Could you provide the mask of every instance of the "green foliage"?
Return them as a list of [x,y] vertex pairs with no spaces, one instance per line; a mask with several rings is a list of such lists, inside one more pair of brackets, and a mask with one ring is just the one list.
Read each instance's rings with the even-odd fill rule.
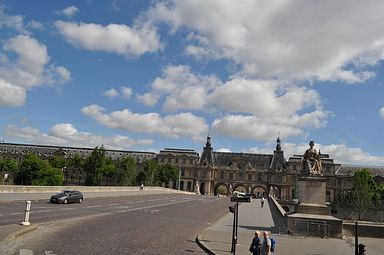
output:
[[356,172],[353,179],[352,200],[352,205],[354,210],[358,212],[359,218],[360,220],[361,214],[362,212],[371,207],[372,207],[372,199],[374,195],[374,191],[373,193],[375,187],[372,176],[370,174],[367,169],[362,169],[364,170],[358,171]]
[[84,167],[85,161],[80,156],[76,154],[74,157],[68,160],[67,165],[69,168],[76,169],[82,169]]
[[227,188],[223,185],[222,185],[218,187],[217,192],[219,195],[227,195]]
[[33,154],[28,154],[22,162],[20,166],[19,171],[16,172],[14,180],[15,184],[30,185],[62,185],[63,179],[63,174],[61,169],[51,167],[51,166],[47,160],[42,160],[37,156]]
[[84,169],[87,174],[86,181],[85,180],[86,185],[94,186],[95,185],[101,185],[102,175],[104,171],[106,160],[105,154],[106,154],[105,150],[103,146],[99,147],[101,148],[97,147],[95,148],[92,153],[86,160],[85,164],[84,165]]
[[110,158],[106,159],[105,166],[103,170],[103,175],[107,180],[107,185],[114,183],[114,178],[117,172],[117,167],[115,163],[110,159],[108,159]]
[[58,156],[54,156],[50,158],[48,159],[50,160],[48,160],[51,166],[55,168],[59,168],[61,169],[65,167],[66,167],[67,162],[66,159]]
[[353,186],[351,191],[343,190],[338,190],[335,195],[334,205],[339,206],[345,208],[349,208],[357,212],[360,220],[361,218],[361,214],[365,211],[369,209],[384,209],[384,184],[376,185],[373,178],[367,169],[363,169],[356,172],[353,178]]
[[144,172],[139,172],[136,177],[136,184],[146,183],[146,176]]
[[64,177],[62,170],[60,168],[56,168],[49,166],[46,168],[44,168],[39,171],[38,172],[38,178],[34,180],[32,180],[32,185],[59,186],[63,185],[63,181]]
[[17,172],[18,168],[18,164],[16,160],[10,159],[0,159],[0,172],[10,173],[13,174]]
[[146,177],[145,180],[145,184],[149,186],[156,185],[159,183],[158,178],[159,167],[157,162],[155,160],[152,160],[148,161],[144,169],[144,173]]
[[168,182],[177,180],[178,176],[178,170],[175,166],[168,164],[166,164],[159,167],[158,181],[161,183],[164,183],[167,187],[168,185],[170,183]]
[[123,186],[135,184],[137,172],[136,168],[136,164],[134,160],[130,157],[128,157],[123,159],[120,163],[120,167],[118,170],[117,176],[117,181],[119,185],[123,185]]

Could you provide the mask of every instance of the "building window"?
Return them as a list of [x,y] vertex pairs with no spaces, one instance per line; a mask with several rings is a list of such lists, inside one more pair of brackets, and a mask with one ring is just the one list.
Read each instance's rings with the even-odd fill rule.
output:
[[248,174],[248,181],[252,181],[252,174]]
[[326,202],[330,202],[330,191],[326,191]]
[[259,175],[257,177],[259,182],[261,182],[262,178],[261,180],[261,174],[257,174]]
[[175,163],[178,163],[179,161],[179,159],[177,157],[175,160]]
[[224,179],[224,171],[220,171],[220,179]]
[[229,179],[232,180],[233,180],[233,173],[229,173]]
[[243,172],[239,172],[239,180],[244,180],[244,173]]
[[182,169],[181,172],[181,176],[184,177],[185,173],[184,169]]

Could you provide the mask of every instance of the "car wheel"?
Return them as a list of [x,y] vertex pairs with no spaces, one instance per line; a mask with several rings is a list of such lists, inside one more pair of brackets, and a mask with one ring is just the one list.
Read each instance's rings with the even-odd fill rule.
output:
[[68,202],[68,200],[66,199],[62,202],[65,204],[69,203]]
[[79,198],[78,203],[82,203],[83,202],[83,198]]

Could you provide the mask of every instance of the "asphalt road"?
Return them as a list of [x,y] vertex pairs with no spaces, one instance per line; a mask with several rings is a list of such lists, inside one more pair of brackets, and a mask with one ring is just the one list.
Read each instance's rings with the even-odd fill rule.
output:
[[[195,244],[195,237],[226,214],[230,203],[228,198],[179,194],[160,194],[158,195],[145,195],[95,198],[88,198],[81,204],[51,204],[45,201],[36,201],[32,203],[31,217],[30,222],[39,224],[39,229],[32,232],[7,244],[7,250],[8,254],[93,254],[206,254]],[[7,202],[0,204],[0,225],[19,223],[23,218],[23,211],[25,204],[21,202]]]

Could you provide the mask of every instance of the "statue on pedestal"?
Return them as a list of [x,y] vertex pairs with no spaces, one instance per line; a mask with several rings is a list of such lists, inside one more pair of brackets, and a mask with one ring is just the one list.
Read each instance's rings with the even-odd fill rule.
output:
[[320,156],[320,151],[318,152],[313,148],[314,146],[314,141],[310,141],[309,144],[310,148],[306,150],[303,156],[302,163],[303,163],[303,167],[302,174],[307,176],[312,175],[322,175],[322,168]]
[[199,196],[200,192],[200,187],[199,182],[200,181],[196,180],[195,189],[196,194],[198,194]]

